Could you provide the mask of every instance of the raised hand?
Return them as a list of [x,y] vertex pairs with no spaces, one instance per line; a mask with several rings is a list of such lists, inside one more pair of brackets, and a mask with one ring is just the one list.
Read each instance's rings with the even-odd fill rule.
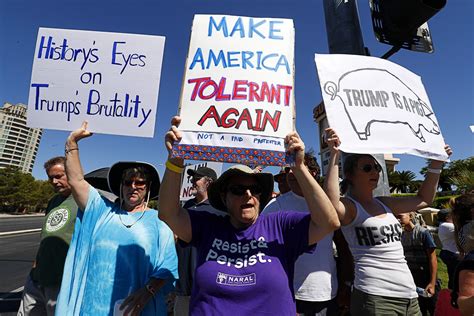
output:
[[75,130],[71,132],[67,140],[69,142],[77,143],[81,139],[89,137],[93,135],[94,134],[87,130],[88,124],[88,122],[84,120],[80,128]]
[[339,147],[341,143],[340,139],[335,130],[331,128],[326,128],[324,138],[326,143],[329,147],[332,153],[333,152],[338,152],[339,150],[338,146]]
[[172,154],[172,148],[174,143],[180,141],[182,137],[181,133],[178,128],[181,122],[181,118],[178,116],[174,116],[171,121],[171,126],[169,130],[165,135],[165,146],[168,152],[168,159],[172,159],[175,164],[178,165],[182,165],[183,163],[183,159],[181,158],[171,158]]
[[298,134],[297,132],[290,132],[285,138],[285,142],[287,151],[291,154],[294,153],[295,155],[295,164],[296,166],[300,166],[304,165],[305,146],[302,140]]

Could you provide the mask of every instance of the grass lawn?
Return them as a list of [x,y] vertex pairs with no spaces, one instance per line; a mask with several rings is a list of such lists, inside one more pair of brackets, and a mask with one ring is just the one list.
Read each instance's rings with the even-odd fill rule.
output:
[[441,278],[441,288],[447,288],[448,284],[448,274],[446,265],[445,265],[439,257],[439,255],[440,249],[436,249],[437,260],[438,262],[437,276],[440,280]]

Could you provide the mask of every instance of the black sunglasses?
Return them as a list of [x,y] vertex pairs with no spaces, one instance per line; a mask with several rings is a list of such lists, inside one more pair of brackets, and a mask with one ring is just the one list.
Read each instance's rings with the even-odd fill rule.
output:
[[249,190],[253,196],[258,195],[262,193],[262,188],[258,185],[252,185],[248,186],[240,185],[232,185],[228,187],[228,191],[237,196],[242,196]]
[[359,169],[365,172],[366,173],[370,173],[374,168],[377,172],[381,172],[382,171],[382,167],[380,165],[376,164],[366,164],[359,168]]
[[124,186],[128,186],[131,187],[133,183],[135,186],[136,187],[142,187],[146,186],[147,182],[144,180],[125,180],[122,182]]

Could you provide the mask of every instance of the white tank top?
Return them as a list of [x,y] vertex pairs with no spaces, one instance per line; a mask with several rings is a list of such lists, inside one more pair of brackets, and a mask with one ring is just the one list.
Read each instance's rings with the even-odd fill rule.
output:
[[380,217],[374,217],[367,213],[360,203],[349,197],[348,198],[356,204],[356,216],[352,223],[342,227],[342,231],[348,244],[354,258],[355,270],[355,277],[354,286],[359,290],[369,294],[383,296],[405,298],[418,298],[414,281],[406,262],[400,238],[402,231],[402,227],[389,208],[385,206],[382,202],[376,199],[385,209],[386,216]]

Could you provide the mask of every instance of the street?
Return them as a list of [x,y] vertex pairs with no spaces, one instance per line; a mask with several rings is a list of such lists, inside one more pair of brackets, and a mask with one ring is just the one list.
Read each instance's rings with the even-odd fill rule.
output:
[[5,232],[17,231],[30,229],[41,228],[42,224],[43,224],[44,216],[25,216],[19,215],[21,216],[12,216],[6,217],[0,216],[0,233]]
[[[0,297],[3,297],[5,294],[20,288],[24,285],[25,280],[34,260],[39,245],[40,235],[40,231],[35,232],[7,235],[0,235]],[[0,217],[0,233],[15,231],[41,228],[44,217],[24,217]]]

